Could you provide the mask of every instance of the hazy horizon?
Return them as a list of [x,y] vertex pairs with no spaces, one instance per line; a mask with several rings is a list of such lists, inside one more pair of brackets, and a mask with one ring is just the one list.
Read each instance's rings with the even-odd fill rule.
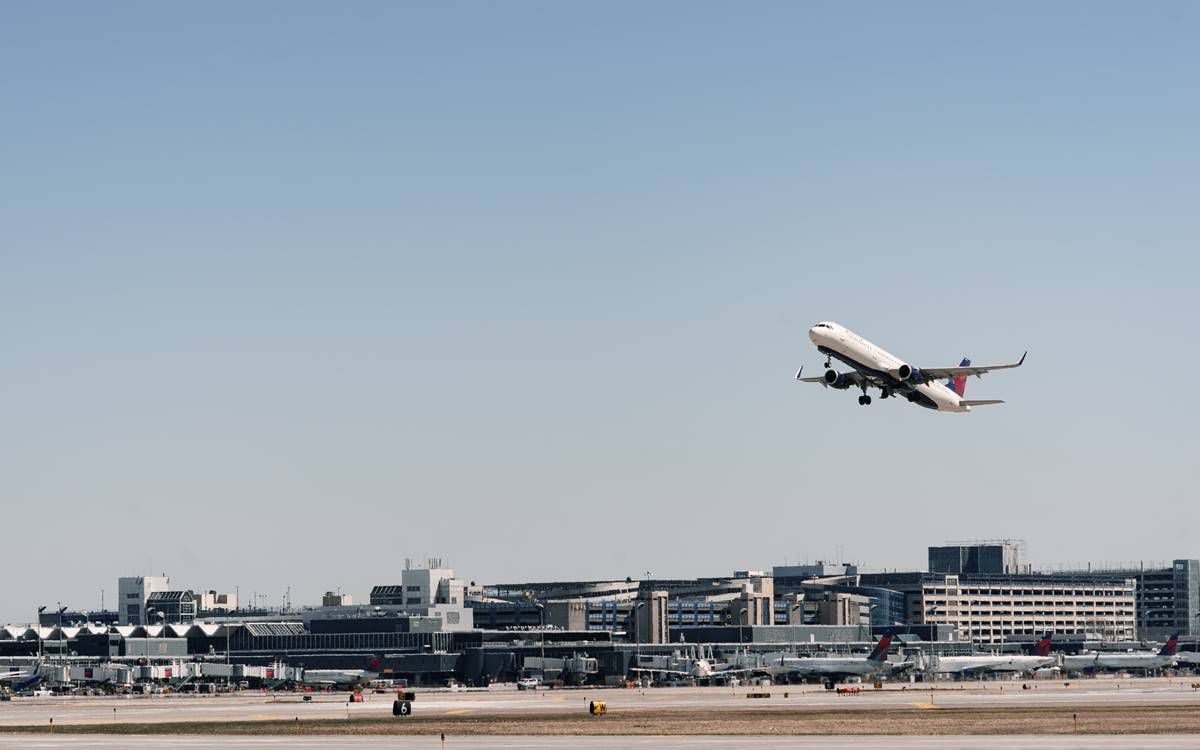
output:
[[[88,608],[114,601],[117,576],[166,573],[179,587],[265,593],[307,604],[339,586],[361,602],[372,585],[397,582],[404,558],[442,557],[468,582],[710,575],[837,555],[870,567],[923,568],[926,545],[971,538],[1022,538],[1034,565],[1200,557],[1189,531],[1197,524],[1196,339],[1200,179],[1200,102],[1195,83],[1200,7],[1192,3],[922,4],[510,4],[277,3],[176,6],[132,2],[101,6],[9,5],[0,33],[0,151],[2,415],[6,574],[0,621],[28,621],[39,604]],[[960,416],[794,383],[796,367],[821,372],[806,329],[834,319],[919,367],[1010,362],[1029,350],[1025,367],[968,381],[967,396],[1008,401]]]

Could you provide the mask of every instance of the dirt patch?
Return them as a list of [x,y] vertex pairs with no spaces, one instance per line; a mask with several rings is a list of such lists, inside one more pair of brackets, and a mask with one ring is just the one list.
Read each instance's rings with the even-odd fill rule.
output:
[[[467,716],[411,716],[407,718],[291,721],[191,722],[124,724],[74,724],[55,727],[53,732],[66,734],[191,735],[437,735],[725,735],[838,735],[1047,734],[1200,733],[1200,713],[1190,706],[1100,707],[1003,708],[819,710],[772,709],[695,711],[639,710],[615,711],[603,717],[554,713],[533,713],[521,715],[480,713]],[[4,733],[48,733],[49,725],[0,727]]]

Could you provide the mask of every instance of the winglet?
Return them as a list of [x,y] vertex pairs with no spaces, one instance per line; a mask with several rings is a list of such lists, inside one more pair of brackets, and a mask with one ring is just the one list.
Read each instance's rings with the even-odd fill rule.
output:
[[[1018,362],[1011,364],[988,368],[993,370],[998,369],[1010,369],[1022,366],[1029,351],[1026,350]],[[982,372],[976,374],[976,378],[982,378]]]
[[801,366],[796,373],[795,378],[797,380],[801,379],[802,372],[803,370],[803,366]]

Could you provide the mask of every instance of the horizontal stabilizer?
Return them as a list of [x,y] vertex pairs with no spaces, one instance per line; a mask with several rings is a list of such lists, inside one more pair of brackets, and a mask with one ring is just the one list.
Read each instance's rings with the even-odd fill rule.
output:
[[992,405],[1006,403],[1002,400],[963,400],[959,402],[961,405],[970,407],[973,406]]

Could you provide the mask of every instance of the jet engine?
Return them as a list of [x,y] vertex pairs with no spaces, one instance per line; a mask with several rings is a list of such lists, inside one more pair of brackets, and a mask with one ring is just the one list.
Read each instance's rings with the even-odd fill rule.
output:
[[921,373],[918,369],[914,368],[906,363],[904,363],[895,371],[895,375],[902,381],[915,383],[921,381]]
[[823,381],[826,386],[840,390],[844,390],[850,388],[852,384],[851,380],[844,374],[838,373],[832,369],[827,369],[823,375]]

